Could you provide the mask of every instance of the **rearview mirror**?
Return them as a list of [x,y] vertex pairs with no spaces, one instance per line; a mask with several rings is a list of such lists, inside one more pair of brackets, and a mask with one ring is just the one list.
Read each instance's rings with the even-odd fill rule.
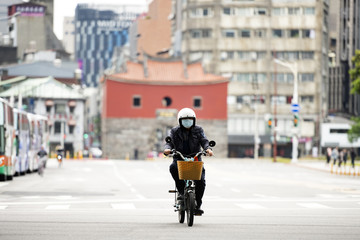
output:
[[172,141],[171,136],[170,138],[169,136],[165,138],[165,140],[167,143],[171,143]]
[[209,146],[211,147],[214,147],[216,144],[216,142],[212,140],[209,142]]

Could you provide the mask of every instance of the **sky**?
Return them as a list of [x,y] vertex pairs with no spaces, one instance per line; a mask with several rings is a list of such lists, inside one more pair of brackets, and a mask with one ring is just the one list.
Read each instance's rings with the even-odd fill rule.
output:
[[152,0],[54,0],[54,31],[58,38],[62,40],[63,32],[63,21],[64,17],[70,16],[74,16],[75,14],[75,9],[77,5],[77,4],[81,3],[96,4],[100,4],[107,5],[105,4],[120,5],[128,4],[131,5],[147,5]]

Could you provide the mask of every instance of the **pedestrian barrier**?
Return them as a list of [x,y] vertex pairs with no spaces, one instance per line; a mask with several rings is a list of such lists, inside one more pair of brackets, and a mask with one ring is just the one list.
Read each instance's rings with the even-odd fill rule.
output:
[[354,166],[356,167],[348,166],[340,166],[340,167],[337,165],[334,166],[333,163],[330,163],[330,173],[333,174],[349,176],[360,176],[360,166]]

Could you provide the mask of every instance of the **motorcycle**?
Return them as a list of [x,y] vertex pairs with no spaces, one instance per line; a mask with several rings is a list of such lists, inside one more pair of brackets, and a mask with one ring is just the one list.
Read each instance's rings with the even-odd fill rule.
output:
[[[185,181],[184,196],[184,200],[177,200],[177,196],[179,195],[179,191],[175,189],[176,190],[169,190],[169,193],[175,193],[175,198],[174,211],[178,213],[178,217],[179,223],[184,223],[185,217],[185,211],[187,218],[187,224],[190,228],[193,224],[195,215],[200,216],[202,214],[196,214],[195,210],[196,208],[195,180],[200,180],[201,178],[203,163],[202,161],[198,161],[200,155],[206,156],[206,152],[207,151],[203,150],[197,153],[192,157],[185,156],[180,152],[173,148],[170,155],[175,155],[179,156],[182,160],[176,162],[178,166],[179,179]],[[217,143],[214,141],[210,141],[209,144],[210,147],[214,147]],[[172,139],[168,137],[164,140],[168,143],[171,143]]]
[[60,168],[62,166],[63,158],[62,154],[60,153],[58,153],[57,156],[57,158],[59,166]]

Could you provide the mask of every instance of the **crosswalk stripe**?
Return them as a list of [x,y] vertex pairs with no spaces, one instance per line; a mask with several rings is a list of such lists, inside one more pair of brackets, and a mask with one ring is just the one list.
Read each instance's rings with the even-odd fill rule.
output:
[[111,205],[113,209],[122,210],[129,210],[136,209],[135,205],[132,203],[125,203],[123,204],[111,204]]
[[45,208],[47,210],[66,210],[70,208],[70,205],[50,205]]
[[265,209],[265,207],[259,204],[251,203],[246,203],[242,204],[235,204],[239,207],[245,209]]
[[7,208],[9,206],[0,206],[0,210],[3,210]]
[[316,209],[327,209],[331,207],[322,204],[316,203],[297,203],[297,205],[307,208]]

